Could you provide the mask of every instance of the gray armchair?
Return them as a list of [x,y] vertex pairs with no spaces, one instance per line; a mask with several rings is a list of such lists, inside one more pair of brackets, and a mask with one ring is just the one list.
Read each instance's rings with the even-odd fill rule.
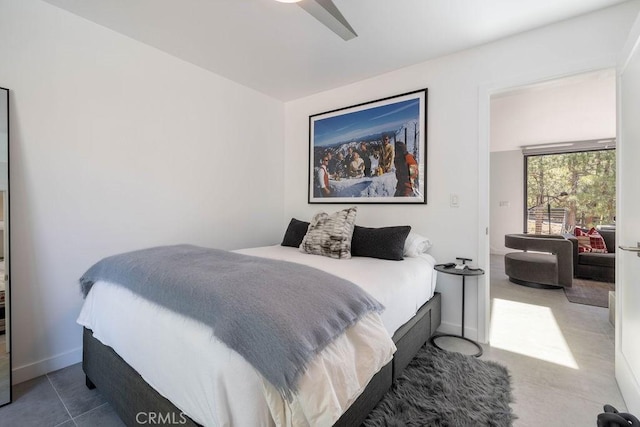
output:
[[615,227],[608,227],[597,230],[605,241],[608,253],[579,252],[578,239],[572,234],[565,234],[564,237],[573,243],[573,259],[574,277],[613,283],[615,282],[615,264],[616,234]]
[[548,288],[571,287],[573,276],[573,246],[570,241],[559,235],[509,234],[505,236],[505,247],[521,250],[523,252],[513,252],[505,255],[505,272],[511,282],[522,285],[541,288]]

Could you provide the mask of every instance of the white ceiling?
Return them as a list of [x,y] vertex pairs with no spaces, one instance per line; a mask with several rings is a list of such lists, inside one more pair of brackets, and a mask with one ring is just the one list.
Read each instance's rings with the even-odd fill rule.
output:
[[427,60],[620,3],[625,0],[333,0],[358,35],[356,39],[345,41],[322,25],[298,5],[277,2],[273,0],[44,0],[52,4],[227,78],[281,100],[287,101],[361,80]]

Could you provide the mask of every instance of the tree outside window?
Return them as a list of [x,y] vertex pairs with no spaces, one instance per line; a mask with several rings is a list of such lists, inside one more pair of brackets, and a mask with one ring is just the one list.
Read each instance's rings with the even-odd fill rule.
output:
[[[615,225],[616,199],[615,175],[616,157],[616,150],[600,150],[572,153],[526,156],[526,174],[527,232],[532,233],[555,234],[570,231],[576,226],[588,229],[600,225]],[[548,217],[549,206],[552,212],[550,225]]]

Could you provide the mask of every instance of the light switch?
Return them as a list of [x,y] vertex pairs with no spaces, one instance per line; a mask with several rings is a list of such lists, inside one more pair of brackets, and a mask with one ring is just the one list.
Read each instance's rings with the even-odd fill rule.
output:
[[499,204],[500,207],[510,207],[510,201],[500,201]]
[[450,194],[450,207],[454,207],[455,208],[459,207],[459,198],[457,194]]

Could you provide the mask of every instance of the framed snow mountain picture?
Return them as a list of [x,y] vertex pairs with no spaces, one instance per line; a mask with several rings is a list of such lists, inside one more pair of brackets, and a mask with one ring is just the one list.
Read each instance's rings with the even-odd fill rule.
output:
[[403,203],[426,204],[426,175],[427,88],[416,91],[309,116],[309,203]]

